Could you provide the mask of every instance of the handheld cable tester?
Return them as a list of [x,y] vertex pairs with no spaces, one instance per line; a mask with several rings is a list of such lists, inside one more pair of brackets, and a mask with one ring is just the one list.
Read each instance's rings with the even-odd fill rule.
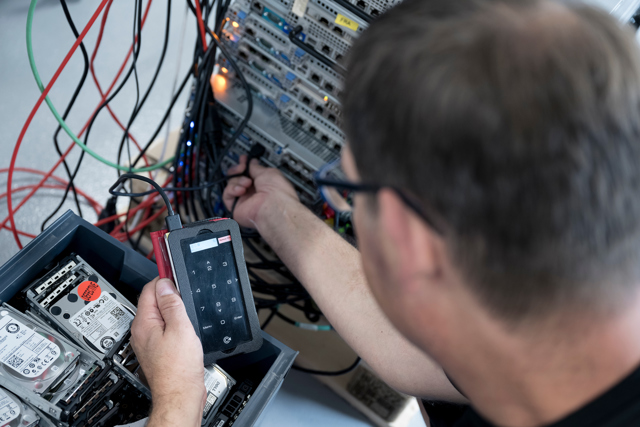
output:
[[188,315],[203,346],[205,365],[211,364],[220,359],[234,355],[254,351],[261,347],[262,340],[258,318],[255,308],[245,261],[239,225],[231,219],[218,219],[196,223],[168,232],[164,230],[152,233],[152,240],[161,278],[173,278],[184,302]]

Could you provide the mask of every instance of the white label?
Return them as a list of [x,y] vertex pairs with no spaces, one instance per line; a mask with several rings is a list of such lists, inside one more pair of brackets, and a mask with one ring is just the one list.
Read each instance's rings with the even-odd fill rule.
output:
[[217,238],[213,238],[208,240],[191,244],[190,245],[190,249],[192,253],[198,252],[200,251],[218,246]]
[[292,8],[292,12],[296,15],[301,18],[303,18],[306,12],[307,7],[309,0],[295,0],[294,4]]
[[10,368],[22,375],[29,378],[33,378],[42,374],[56,359],[60,354],[60,349],[57,345],[8,315],[0,319],[0,361]]
[[107,292],[103,292],[98,299],[86,305],[83,309],[71,317],[69,321],[84,337],[103,353],[107,353],[110,348],[126,334],[129,329],[134,317],[125,307],[116,300]]
[[0,390],[0,423],[4,425],[9,423],[20,415],[20,410],[18,404],[2,390]]

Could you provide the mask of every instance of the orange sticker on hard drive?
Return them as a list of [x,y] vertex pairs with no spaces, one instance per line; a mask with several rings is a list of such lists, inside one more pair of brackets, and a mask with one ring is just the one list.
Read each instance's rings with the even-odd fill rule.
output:
[[78,293],[79,297],[86,301],[93,301],[99,298],[101,294],[101,289],[99,285],[95,282],[91,281],[84,281],[79,285],[78,289]]

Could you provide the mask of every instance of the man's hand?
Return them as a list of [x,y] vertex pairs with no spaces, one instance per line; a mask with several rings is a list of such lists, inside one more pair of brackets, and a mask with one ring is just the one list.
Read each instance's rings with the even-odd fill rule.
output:
[[[277,169],[260,166],[257,160],[251,160],[249,171],[250,178],[245,176],[232,178],[225,189],[223,195],[223,200],[227,208],[231,210],[237,197],[238,201],[233,212],[233,217],[242,227],[257,228],[257,219],[272,207],[290,202],[299,202],[296,192],[290,182]],[[228,171],[229,175],[241,173],[245,170],[247,156],[240,156],[239,164]]]
[[171,280],[156,278],[144,287],[139,300],[137,314],[131,326],[131,343],[151,390],[153,407],[148,426],[158,427],[171,426],[200,426],[205,398],[203,351],[201,344],[187,315],[184,305]]

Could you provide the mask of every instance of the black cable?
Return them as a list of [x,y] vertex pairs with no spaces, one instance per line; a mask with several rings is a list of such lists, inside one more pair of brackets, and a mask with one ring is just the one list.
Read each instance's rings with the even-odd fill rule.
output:
[[[83,72],[80,80],[66,108],[62,118],[66,120],[86,80],[89,70],[89,58],[84,42],[80,42],[80,48],[82,53],[84,64]],[[63,159],[63,165],[69,179],[69,185],[73,193],[76,206],[78,210],[78,214],[82,217],[82,211],[79,199],[73,180],[72,174],[66,159]],[[79,34],[72,18],[65,0],[59,0],[69,26],[75,37],[78,38]],[[61,158],[63,154],[59,146],[58,137],[62,129],[61,125],[58,125],[53,137],[54,147]],[[41,225],[41,232],[45,229],[47,223],[59,210],[55,210],[52,214],[43,221]]]
[[[243,119],[227,143],[213,168],[214,172],[220,168],[222,161],[227,154],[231,147],[242,133],[251,117],[253,110],[253,98],[250,87],[245,78],[241,70],[233,58],[223,45],[217,34],[207,27],[206,23],[204,23],[206,31],[212,36],[212,39],[236,73],[244,88],[247,96],[247,110]],[[196,12],[191,0],[187,0],[188,5],[193,14],[197,16]],[[219,19],[223,19],[221,15]]]
[[185,77],[182,82],[171,101],[169,106],[166,111],[161,121],[149,140],[142,149],[133,163],[134,168],[146,153],[162,129],[180,95],[186,86],[189,80],[192,75],[192,69],[190,69]]
[[[99,114],[105,106],[107,106],[120,92],[127,82],[133,72],[134,67],[133,63],[129,68],[126,75],[118,86],[114,91],[98,108],[93,115],[85,133],[84,144],[88,145],[89,136],[93,125]],[[60,202],[53,212],[45,221],[49,221],[61,208],[64,204],[71,187],[70,185],[76,177],[85,155],[84,149],[80,154],[79,158],[73,173],[62,197]],[[133,57],[133,62],[136,61],[140,48],[136,49],[136,45],[134,42]]]
[[305,368],[301,367],[297,365],[292,365],[292,369],[303,372],[313,375],[324,376],[338,376],[346,374],[356,369],[359,365],[361,361],[361,357],[357,357],[354,363],[348,367],[344,369],[337,371],[323,371]]
[[[219,184],[228,180],[232,178],[242,176],[242,174],[233,174],[220,179],[220,180],[200,186],[196,187],[165,187],[163,191],[180,192],[189,192],[200,191]],[[157,192],[156,188],[145,192],[137,193],[119,193],[118,195],[122,196],[131,197],[141,197],[149,195]]]
[[116,196],[122,196],[126,194],[115,191],[116,189],[128,179],[134,179],[138,180],[143,181],[153,186],[158,192],[162,198],[167,208],[169,215],[175,215],[174,211],[167,195],[162,187],[150,178],[140,175],[130,173],[126,173],[121,175],[118,179],[109,189],[109,194]]
[[[171,4],[171,0],[167,0],[167,9],[165,25],[165,31],[163,45],[160,57],[153,76],[148,88],[139,104],[137,103],[131,116],[127,124],[126,129],[122,137],[118,153],[117,162],[119,165],[125,139],[128,139],[129,131],[132,125],[148,98],[156,82],[158,76],[162,68],[168,47],[170,31]],[[134,167],[131,163],[131,159],[128,159],[132,168]],[[117,173],[120,173],[119,169]]]
[[[140,86],[137,65],[137,59],[141,48],[142,28],[142,21],[143,9],[142,0],[135,1],[132,37],[134,46],[135,46],[137,40],[137,53],[134,49],[134,53],[132,63],[136,95],[133,111],[131,115],[135,114],[140,100]],[[137,250],[136,244],[135,244],[129,231],[129,223],[132,201],[130,201],[123,223],[122,231],[123,230],[128,241],[133,249]],[[129,125],[128,125],[123,136],[126,140],[126,144],[128,156],[129,168],[132,169],[131,160],[132,162],[129,131]],[[120,164],[120,155],[117,159],[117,164]],[[116,169],[117,175],[120,176],[120,170]],[[131,123],[131,117],[128,122]]]
[[276,315],[278,309],[276,307],[271,309],[271,312],[267,318],[261,326],[261,329],[263,329],[267,327]]
[[302,26],[298,25],[289,32],[288,37],[291,42],[298,47],[302,49],[317,60],[321,62],[328,67],[340,74],[345,74],[346,70],[343,66],[332,60],[328,58],[324,55],[316,50],[313,46],[309,45],[299,38],[299,36],[302,32]]
[[[135,86],[136,90],[136,97],[133,110],[128,121],[127,125],[123,134],[122,141],[119,148],[117,159],[117,164],[121,164],[121,159],[120,157],[124,143],[126,142],[129,166],[129,170],[131,171],[133,167],[131,164],[132,159],[131,154],[129,130],[131,124],[137,112],[140,99],[140,87],[137,66],[137,57],[132,62]],[[141,19],[143,11],[142,10],[142,0],[137,0],[134,15],[133,38],[135,44],[136,40],[136,33],[138,34],[137,41],[139,46],[141,46]],[[129,213],[128,211],[124,227],[128,240],[132,241],[126,228]],[[117,175],[119,176],[121,171],[116,168]]]

